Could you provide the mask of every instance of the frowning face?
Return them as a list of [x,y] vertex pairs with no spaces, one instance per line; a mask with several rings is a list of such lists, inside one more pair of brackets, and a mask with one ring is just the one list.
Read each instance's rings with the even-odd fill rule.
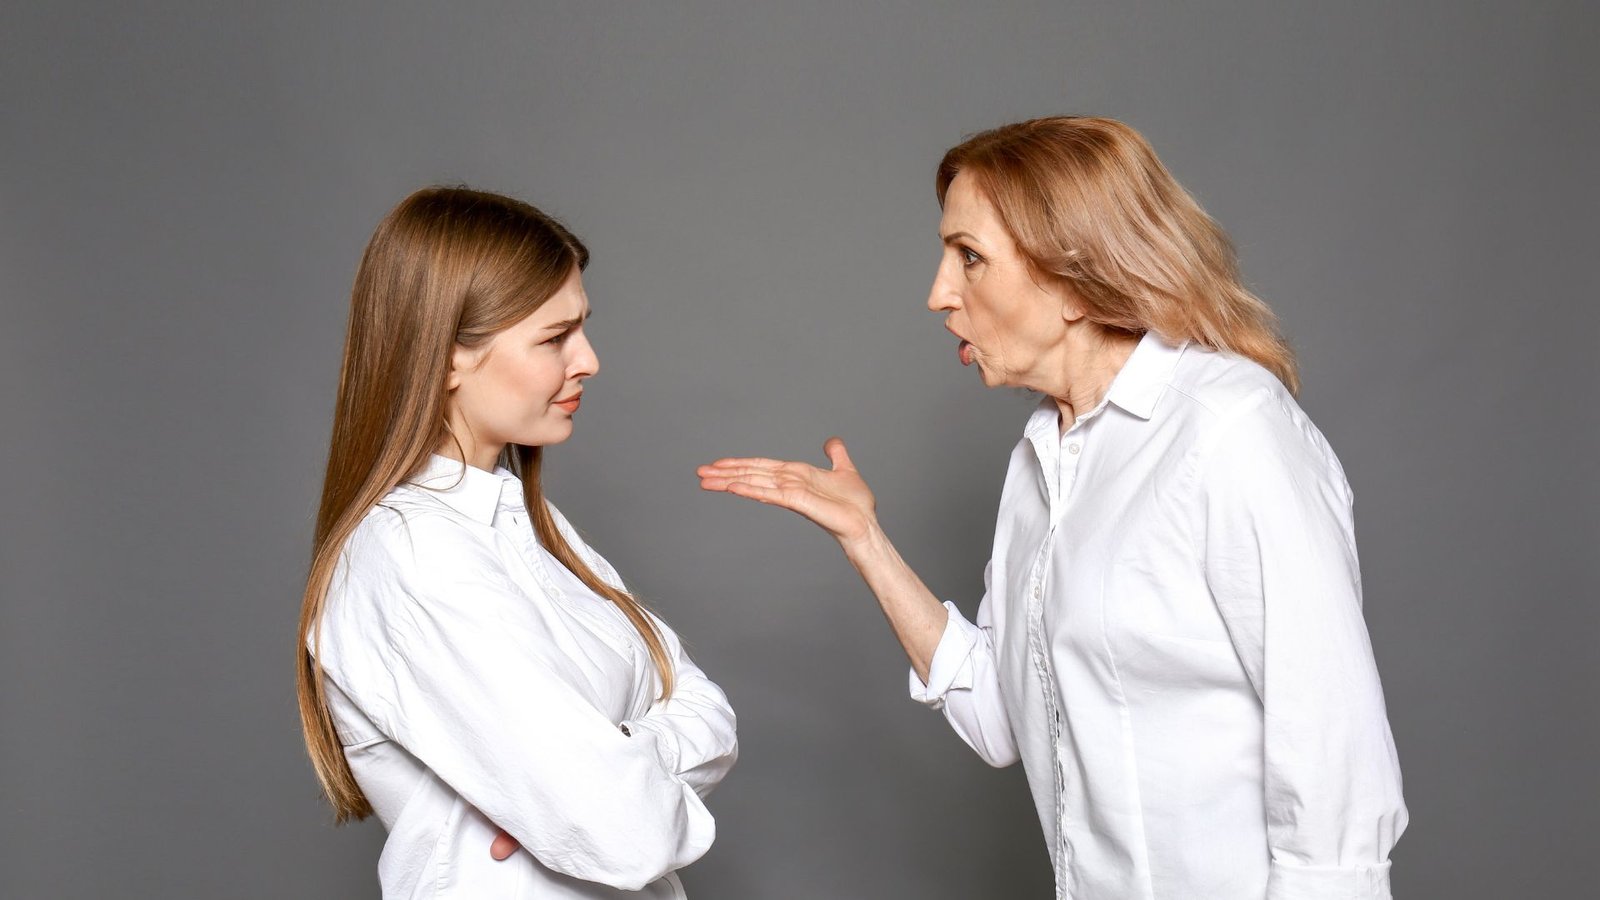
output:
[[502,448],[509,443],[537,446],[559,443],[571,436],[584,380],[598,372],[598,359],[582,327],[591,310],[576,267],[559,290],[534,312],[473,348],[456,345],[447,384],[450,394],[448,410],[453,434],[462,442],[469,463],[489,469]]

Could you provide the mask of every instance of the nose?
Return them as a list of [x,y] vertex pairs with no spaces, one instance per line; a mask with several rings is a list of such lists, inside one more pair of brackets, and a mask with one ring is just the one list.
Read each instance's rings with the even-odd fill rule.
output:
[[960,308],[960,296],[952,269],[954,254],[947,249],[941,260],[927,300],[927,308],[932,312],[951,311]]
[[593,376],[598,373],[599,367],[598,356],[586,335],[580,327],[571,337],[569,341],[570,357],[567,370],[568,380],[576,380]]

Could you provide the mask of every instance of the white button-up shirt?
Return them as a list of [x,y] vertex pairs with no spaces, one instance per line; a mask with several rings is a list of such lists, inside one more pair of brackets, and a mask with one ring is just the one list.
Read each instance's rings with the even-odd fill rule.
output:
[[1057,405],[1048,398],[1032,416],[1011,458],[976,625],[953,607],[925,684],[912,673],[912,697],[941,709],[958,734],[993,766],[1023,761],[1056,875],[1056,896],[1087,900],[1315,900],[1389,898],[1388,853],[1407,823],[1398,762],[1365,624],[1348,484],[1333,451],[1281,384],[1256,363],[1191,345],[1173,347],[1148,333],[1115,378],[1103,402],[1061,431]]
[[[384,898],[680,898],[685,895],[674,871],[698,859],[713,844],[714,822],[702,801],[736,759],[735,717],[723,693],[686,655],[675,633],[657,621],[675,666],[676,688],[669,701],[656,702],[660,686],[645,644],[620,610],[586,586],[536,542],[519,481],[504,469],[489,473],[437,455],[413,482],[397,487],[366,517],[347,543],[327,600],[318,659],[324,669],[337,730],[355,777],[389,833],[378,867]],[[617,573],[555,512],[565,538],[600,578],[621,587]],[[498,825],[518,840],[525,850],[498,862],[488,853]]]

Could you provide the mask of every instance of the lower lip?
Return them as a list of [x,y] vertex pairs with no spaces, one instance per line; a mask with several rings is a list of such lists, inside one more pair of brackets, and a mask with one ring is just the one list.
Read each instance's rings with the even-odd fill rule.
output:
[[575,398],[569,401],[553,403],[553,405],[571,414],[575,413],[580,408],[581,398]]
[[963,340],[958,347],[958,355],[961,362],[964,366],[970,366],[974,363],[973,350],[973,346],[968,342]]

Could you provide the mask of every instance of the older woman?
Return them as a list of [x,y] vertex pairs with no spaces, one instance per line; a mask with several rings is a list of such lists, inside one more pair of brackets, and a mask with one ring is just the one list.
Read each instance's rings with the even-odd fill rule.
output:
[[944,714],[957,733],[992,766],[1023,762],[1054,866],[1057,897],[1198,900],[1389,897],[1389,851],[1407,823],[1397,759],[1363,617],[1349,488],[1334,452],[1295,401],[1296,367],[1267,307],[1240,284],[1230,242],[1129,126],[1106,119],[1063,117],[1021,122],[978,135],[946,153],[937,174],[944,253],[927,303],[956,337],[961,363],[976,366],[986,385],[1026,387],[1045,395],[1012,454],[976,623],[934,597],[900,557],[878,524],[873,496],[838,438],[826,442],[831,469],[767,459],[724,459],[699,470],[702,486],[794,510],[831,532],[875,594],[912,664],[911,694]]

